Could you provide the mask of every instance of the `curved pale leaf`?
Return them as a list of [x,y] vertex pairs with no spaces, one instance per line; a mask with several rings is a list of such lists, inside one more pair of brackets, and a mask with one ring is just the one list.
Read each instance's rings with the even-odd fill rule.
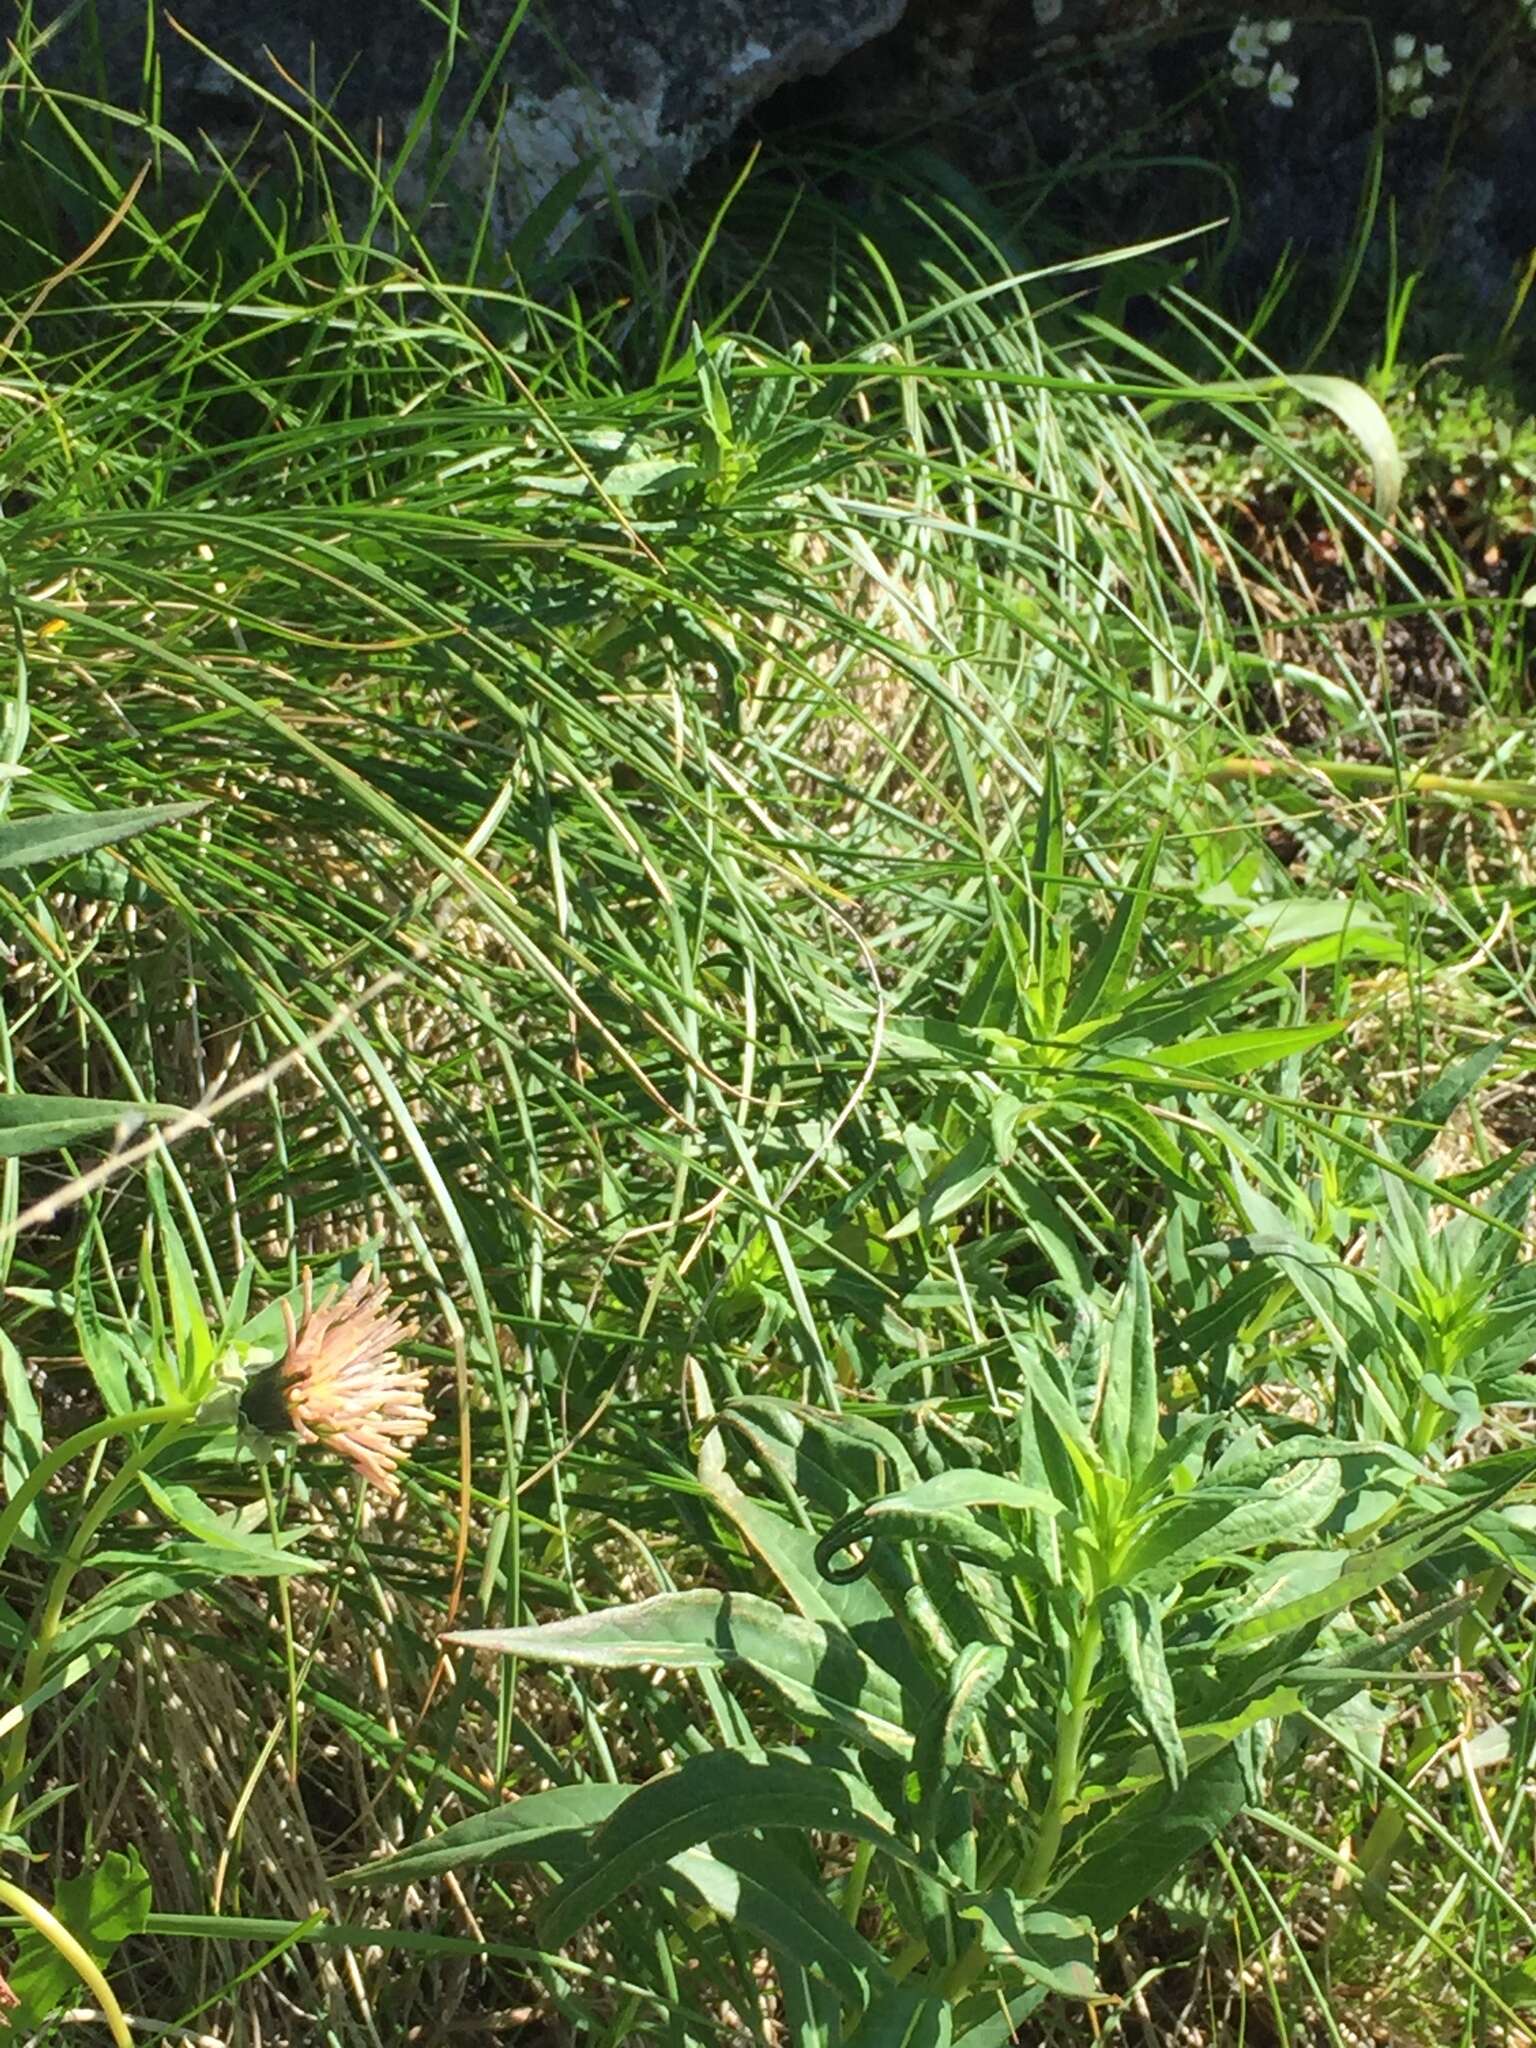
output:
[[457,1646],[588,1669],[641,1669],[652,1666],[710,1671],[746,1668],[775,1691],[793,1713],[894,1758],[905,1758],[911,1751],[900,1684],[865,1657],[844,1630],[790,1613],[755,1595],[699,1590],[658,1595],[628,1607],[608,1609],[534,1627],[462,1631],[444,1638]]
[[1288,380],[1296,390],[1328,408],[1358,441],[1372,468],[1375,512],[1384,520],[1391,520],[1398,506],[1405,473],[1404,461],[1389,420],[1377,400],[1358,382],[1335,376],[1309,373],[1291,375]]

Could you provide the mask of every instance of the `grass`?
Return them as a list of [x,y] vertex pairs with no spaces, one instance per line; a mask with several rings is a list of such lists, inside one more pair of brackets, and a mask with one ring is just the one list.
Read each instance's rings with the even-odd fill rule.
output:
[[[381,179],[317,118],[295,132],[302,201],[227,179],[184,206],[173,137],[142,130],[166,170],[135,186],[92,109],[40,89],[16,59],[6,93],[0,560],[11,627],[3,818],[187,802],[196,815],[0,879],[9,967],[2,1048],[8,1093],[202,1110],[178,1142],[130,1165],[135,1135],[5,1155],[6,1484],[113,1404],[151,1400],[141,1361],[213,1361],[248,1314],[370,1246],[418,1320],[438,1417],[394,1510],[373,1510],[315,1453],[261,1457],[227,1421],[168,1443],[159,1477],[230,1517],[214,1540],[183,1495],[110,1494],[115,1449],[69,1462],[0,1569],[11,1749],[6,1879],[90,1922],[90,1873],[148,1874],[110,1975],[127,2014],[230,2041],[823,2039],[755,1938],[663,1871],[555,1955],[541,1946],[531,1872],[438,1871],[399,1894],[337,1889],[337,1877],[543,1787],[637,1781],[756,1725],[755,1695],[709,1673],[518,1668],[444,1653],[445,1628],[516,1628],[681,1587],[767,1583],[695,1466],[697,1404],[760,1394],[962,1435],[1009,1405],[1022,1327],[1065,1289],[1102,1308],[1144,1245],[1171,1413],[1323,1415],[1440,1466],[1520,1443],[1518,1213],[1447,1235],[1504,1183],[1529,1130],[1531,763],[1519,579],[1485,590],[1434,520],[1384,529],[1366,499],[1391,451],[1356,400],[1351,433],[1200,300],[1170,289],[1159,349],[1095,317],[1077,264],[1023,275],[987,197],[865,156],[857,210],[782,162],[618,232],[578,270],[424,244]],[[1289,1727],[1256,1813],[1125,1926],[1100,1967],[1110,2004],[1053,1997],[1022,2039],[1358,2040],[1519,2038],[1530,2018],[1532,1686],[1524,1566],[1475,1555],[1373,1597],[1367,1628],[1464,1584],[1479,1602],[1322,1730]],[[62,1582],[84,1661],[46,1698],[18,1688],[37,1616]],[[1236,1245],[1286,1234],[1392,1307],[1366,1355],[1360,1301]],[[208,1556],[235,1530],[295,1536],[315,1575]],[[1423,713],[1409,671],[1428,648],[1454,681]],[[1422,1091],[1471,1055],[1482,1071],[1448,1111]],[[1445,1404],[1406,1369],[1433,1337]]]

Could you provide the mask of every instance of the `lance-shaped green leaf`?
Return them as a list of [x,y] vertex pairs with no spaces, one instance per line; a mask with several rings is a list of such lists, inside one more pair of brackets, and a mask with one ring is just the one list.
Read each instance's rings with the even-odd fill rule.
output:
[[[51,1645],[55,1665],[62,1663],[133,1631],[156,1603],[180,1595],[221,1575],[219,1567],[211,1567],[206,1557],[196,1551],[189,1557],[162,1550],[148,1563],[133,1553],[105,1551],[92,1554],[92,1564],[116,1568],[105,1584],[73,1610]],[[315,1569],[295,1560],[290,1570]]]
[[970,1788],[957,1780],[969,1732],[1006,1668],[1006,1654],[998,1644],[968,1644],[949,1674],[945,1694],[929,1711],[919,1729],[914,1749],[913,1774],[918,1789],[917,1824],[919,1838],[935,1853],[957,1882],[968,1887],[975,1884],[976,1847]]
[[824,1979],[789,1956],[781,1954],[776,1958],[779,1991],[783,2010],[783,2024],[789,2039],[808,2048],[840,2048],[842,2037],[840,2023],[841,2014],[839,1996]]
[[1092,1287],[1092,1277],[1082,1247],[1080,1235],[1067,1210],[1046,1185],[1031,1173],[998,1169],[999,1189],[1014,1213],[1049,1260],[1060,1281],[1076,1291],[1086,1294]]
[[[1386,1673],[1401,1671],[1411,1651],[1448,1627],[1475,1603],[1465,1596],[1434,1604],[1373,1637],[1357,1641],[1342,1653],[1337,1647],[1308,1651],[1298,1658],[1286,1642],[1255,1654],[1252,1649],[1221,1660],[1206,1676],[1197,1697],[1187,1704],[1181,1735],[1191,1767],[1195,1769],[1263,1724],[1273,1725],[1306,1707],[1325,1715]],[[1084,1802],[1094,1808],[1154,1783],[1164,1767],[1150,1743],[1127,1753],[1113,1746],[1096,1763],[1099,1780],[1085,1789]],[[1309,1568],[1297,1574],[1277,1566],[1273,1582],[1260,1597],[1265,1598],[1317,1576],[1320,1566],[1331,1565],[1325,1583],[1333,1583],[1346,1553],[1304,1553]],[[1245,1599],[1234,1608],[1247,1619],[1249,1607]],[[1212,1711],[1218,1700],[1228,1711]]]
[[1321,1461],[1367,1463],[1401,1475],[1405,1484],[1424,1478],[1424,1466],[1412,1454],[1389,1442],[1296,1430],[1271,1443],[1251,1439],[1233,1444],[1206,1473],[1201,1483],[1217,1490],[1254,1487],[1299,1464]]
[[1419,1164],[1452,1115],[1481,1083],[1508,1048],[1509,1040],[1499,1037],[1462,1059],[1446,1066],[1392,1126],[1386,1140],[1387,1149],[1396,1162],[1411,1169]]
[[810,1527],[748,1494],[736,1485],[726,1465],[724,1429],[711,1425],[701,1436],[698,1459],[699,1478],[712,1498],[806,1618],[847,1632],[864,1653],[896,1679],[901,1688],[921,1699],[931,1691],[931,1683],[884,1594],[868,1578],[841,1582],[827,1581],[815,1566],[816,1536]]
[[828,1895],[770,1843],[748,1837],[734,1837],[711,1848],[691,1848],[669,1859],[668,1869],[691,1888],[723,1922],[741,1928],[779,1954],[820,1973],[855,2010],[867,2006],[874,1991],[889,1984],[889,1971],[876,1951],[839,1912]]
[[843,1629],[796,1616],[755,1595],[702,1589],[658,1595],[634,1604],[529,1627],[455,1632],[444,1640],[462,1647],[588,1669],[664,1668],[720,1671],[743,1667],[772,1689],[790,1710],[816,1728],[829,1729],[893,1758],[904,1759],[912,1753],[900,1685],[863,1656]]
[[1277,1541],[1293,1542],[1319,1527],[1339,1500],[1344,1484],[1335,1458],[1300,1462],[1255,1490],[1210,1487],[1182,1500],[1158,1517],[1133,1547],[1124,1565],[1123,1581],[1153,1593],[1171,1589],[1197,1571]]
[[1348,1356],[1350,1333],[1358,1328],[1374,1332],[1380,1327],[1373,1302],[1361,1277],[1334,1252],[1301,1236],[1281,1209],[1245,1178],[1235,1158],[1229,1167],[1240,1204],[1253,1234],[1229,1247],[1234,1256],[1268,1260],[1293,1287],[1324,1328],[1338,1352]]
[[[1257,1567],[1250,1576],[1208,1610],[1209,1625],[1216,1638],[1216,1655],[1219,1651],[1223,1628],[1237,1622],[1251,1623],[1277,1611],[1292,1609],[1296,1603],[1336,1585],[1349,1560],[1350,1552],[1337,1547],[1329,1549],[1305,1548],[1287,1550],[1274,1559]],[[1203,1663],[1213,1652],[1210,1642],[1202,1638],[1195,1653]]]
[[[1281,1684],[1242,1705],[1241,1709],[1220,1719],[1185,1723],[1181,1733],[1189,1771],[1194,1771],[1241,1740],[1255,1726],[1274,1723],[1298,1711],[1306,1702],[1298,1686]],[[1128,1751],[1113,1749],[1102,1760],[1103,1776],[1084,1787],[1080,1800],[1085,1810],[1123,1804],[1128,1794],[1167,1785],[1167,1771],[1154,1745],[1145,1742]]]
[[121,1099],[59,1096],[40,1094],[0,1094],[0,1158],[16,1158],[73,1147],[121,1127],[130,1132],[151,1121],[163,1121],[183,1114],[175,1106],[157,1103],[147,1104]]
[[1110,1470],[1131,1479],[1150,1461],[1158,1446],[1158,1393],[1149,1282],[1139,1245],[1133,1249],[1125,1288],[1111,1330],[1098,1422],[1098,1439]]
[[214,1334],[203,1308],[195,1271],[171,1209],[160,1162],[153,1161],[146,1175],[147,1185],[159,1224],[159,1243],[179,1391],[199,1399],[206,1393],[213,1361]]
[[976,1921],[986,1950],[1050,1990],[1068,1998],[1085,1999],[1094,1995],[1099,1987],[1093,1965],[1094,1951],[1093,1929],[1086,1919],[1035,1906],[1005,1890],[996,1890],[969,1900],[961,1909],[962,1917]]
[[1312,1651],[1294,1666],[1296,1682],[1309,1708],[1324,1714],[1343,1702],[1356,1689],[1379,1678],[1384,1673],[1403,1670],[1410,1653],[1473,1610],[1477,1602],[1471,1593],[1427,1604],[1398,1623],[1341,1653],[1337,1648]]
[[1106,1048],[1103,1060],[1095,1062],[1094,1072],[1152,1080],[1187,1070],[1230,1078],[1285,1060],[1339,1035],[1346,1027],[1347,1019],[1292,1026],[1280,1026],[1205,1035],[1181,1040],[1138,1056],[1131,1052],[1117,1053],[1113,1045]]
[[1108,1932],[1204,1850],[1228,1826],[1247,1801],[1247,1789],[1240,1761],[1231,1747],[1194,1769],[1175,1794],[1162,1782],[1143,1791],[1069,1847],[1073,1867],[1051,1893],[1049,1903],[1061,1913],[1085,1920],[1100,1932]]
[[1165,975],[1130,991],[1119,1013],[1099,1021],[1082,1042],[1107,1045],[1137,1046],[1142,1051],[1165,1048],[1188,1039],[1200,1025],[1231,1014],[1243,996],[1260,982],[1274,979],[1277,963],[1275,954],[1259,955],[1225,974],[1192,979]]
[[[195,1575],[202,1583],[234,1576],[279,1578],[324,1572],[328,1568],[323,1560],[306,1558],[267,1536],[251,1533],[248,1542],[237,1542],[226,1524],[215,1540],[175,1540],[159,1543],[151,1554],[154,1569]],[[107,1548],[92,1553],[92,1564],[104,1568],[119,1567],[130,1573],[144,1563],[145,1553],[136,1550]],[[209,1526],[217,1526],[217,1518],[209,1514]],[[299,1540],[296,1532],[286,1542]]]
[[[4,1331],[0,1329],[0,1391],[5,1401],[0,1417],[0,1494],[9,1502],[44,1455],[45,1443],[41,1414],[21,1355]],[[29,1503],[17,1524],[17,1536],[24,1548],[33,1549],[45,1535],[38,1502]]]
[[[1077,1483],[1068,1460],[1046,1422],[1047,1436],[1042,1440],[1041,1420],[1034,1400],[1027,1395],[1019,1406],[1017,1417],[1018,1467],[1023,1483],[1052,1494],[1059,1501],[1068,1493],[1067,1505],[1077,1506]],[[1035,1516],[1031,1525],[1032,1543],[1048,1585],[1058,1587],[1063,1583],[1064,1571],[1059,1518]]]
[[1001,1164],[992,1127],[988,1124],[975,1131],[924,1188],[918,1200],[886,1233],[887,1242],[897,1242],[923,1228],[938,1224],[968,1205],[992,1183]]
[[844,1510],[848,1502],[889,1486],[893,1478],[902,1485],[917,1481],[920,1475],[905,1444],[896,1433],[862,1416],[830,1416],[799,1403],[769,1398],[749,1397],[734,1401],[721,1411],[721,1423],[744,1436],[758,1462],[780,1488],[787,1502],[801,1507],[806,1503],[834,1515]]
[[938,1994],[905,1985],[894,1986],[865,2013],[853,2030],[842,2037],[842,2048],[953,2048],[954,2009],[950,2001]]
[[1042,1985],[1032,1984],[1016,1995],[1005,2000],[993,1990],[967,2001],[961,2016],[957,2018],[952,2048],[1013,2048],[1024,2022],[1045,2000],[1048,1994]]
[[980,1510],[994,1509],[1051,1514],[1059,1512],[1059,1504],[1044,1490],[1027,1486],[1006,1474],[994,1474],[973,1467],[949,1470],[860,1506],[833,1526],[818,1545],[817,1564],[828,1578],[856,1577],[868,1568],[867,1558],[842,1565],[835,1562],[855,1544],[882,1540],[908,1540],[942,1545],[961,1558],[1010,1569],[1024,1561],[1016,1538],[1002,1534],[981,1519]]
[[1142,1507],[1169,1495],[1168,1490],[1177,1473],[1190,1483],[1199,1483],[1204,1466],[1206,1448],[1212,1438],[1230,1427],[1229,1413],[1223,1410],[1201,1416],[1179,1417],[1176,1424],[1176,1434],[1162,1442],[1152,1458],[1140,1472],[1133,1498]]
[[503,1863],[546,1863],[561,1869],[574,1866],[589,1835],[635,1793],[633,1787],[600,1783],[584,1783],[548,1788],[462,1820],[393,1855],[343,1873],[330,1880],[339,1887],[406,1885],[450,1871],[489,1867]]
[[[799,1404],[776,1400],[742,1399],[722,1410],[720,1421],[749,1445],[755,1460],[780,1491],[789,1514],[806,1521],[807,1502],[835,1515],[892,1482],[917,1484],[920,1475],[908,1450],[892,1432],[862,1416],[824,1416]],[[883,1544],[871,1552],[868,1571],[890,1613],[902,1617],[897,1626],[917,1631],[943,1665],[958,1653],[958,1645],[986,1635],[957,1573],[944,1573],[936,1595],[899,1545]],[[850,1631],[877,1661],[911,1685],[914,1701],[931,1694],[931,1681],[909,1679],[911,1656],[893,1652],[888,1631],[874,1635],[861,1624],[850,1624]]]
[[1123,887],[1112,921],[1089,956],[1062,1020],[1063,1031],[1115,1014],[1133,966],[1152,897],[1152,886],[1162,847],[1162,830],[1160,826],[1137,864],[1129,885]]
[[[1055,1106],[1058,1118],[1121,1132],[1132,1155],[1139,1158],[1146,1169],[1163,1177],[1169,1188],[1187,1197],[1199,1198],[1203,1178],[1190,1174],[1190,1153],[1175,1140],[1167,1124],[1143,1107],[1122,1084],[1126,1077],[1117,1072],[1115,1062],[1099,1060],[1096,1054],[1075,1077],[1071,1091],[1060,1096]],[[1134,1077],[1154,1083],[1153,1093],[1167,1092],[1160,1076],[1143,1073]]]
[[64,860],[102,846],[120,843],[158,825],[192,817],[206,807],[206,800],[136,808],[109,809],[92,812],[57,812],[0,825],[0,872]]
[[245,1527],[233,1513],[221,1514],[210,1508],[195,1489],[181,1484],[161,1483],[145,1472],[138,1483],[167,1520],[195,1539],[194,1546],[175,1546],[167,1553],[196,1561],[200,1555],[211,1572],[233,1575],[282,1576],[325,1570],[323,1563],[293,1552],[299,1533],[274,1535],[261,1527]]
[[815,1536],[809,1528],[743,1491],[733,1479],[727,1463],[725,1431],[720,1416],[711,1413],[702,1426],[698,1448],[698,1476],[707,1493],[742,1536],[753,1553],[768,1567],[804,1617],[832,1624],[846,1624],[855,1602],[866,1618],[877,1619],[885,1607],[873,1590],[862,1585],[848,1590],[829,1588],[814,1567]]
[[742,1750],[700,1753],[637,1789],[591,1837],[581,1863],[547,1901],[540,1915],[541,1938],[559,1948],[583,1926],[606,1910],[625,1890],[688,1848],[762,1830],[839,1832],[869,1842],[904,1864],[918,1859],[893,1831],[891,1818],[868,1785],[853,1774],[787,1751]]
[[84,1361],[109,1414],[126,1414],[135,1404],[135,1393],[148,1397],[152,1378],[139,1348],[103,1322],[97,1305],[90,1267],[90,1240],[83,1238],[75,1260],[73,1289],[77,1338]]
[[[1243,1619],[1222,1633],[1212,1646],[1217,1655],[1244,1648],[1333,1615],[1443,1549],[1516,1486],[1536,1473],[1536,1449],[1498,1453],[1450,1476],[1465,1496],[1459,1504],[1421,1519],[1411,1529],[1367,1549],[1350,1553],[1334,1581]],[[1450,1490],[1445,1481],[1439,1491]]]
[[1178,1724],[1176,1700],[1165,1656],[1161,1615],[1155,1603],[1144,1592],[1115,1589],[1106,1605],[1105,1616],[1110,1637],[1120,1657],[1138,1710],[1157,1751],[1170,1787],[1177,1791],[1187,1777],[1187,1759]]

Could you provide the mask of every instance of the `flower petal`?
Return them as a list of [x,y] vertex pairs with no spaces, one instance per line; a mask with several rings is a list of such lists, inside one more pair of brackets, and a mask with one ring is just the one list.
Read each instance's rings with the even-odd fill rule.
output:
[[425,1403],[426,1369],[401,1362],[397,1349],[415,1330],[390,1303],[388,1287],[364,1267],[339,1295],[314,1304],[312,1275],[306,1268],[302,1280],[303,1315],[296,1325],[290,1306],[283,1305],[289,1345],[278,1375],[289,1423],[301,1441],[320,1444],[353,1462],[369,1484],[391,1498],[400,1491],[394,1472],[431,1424],[431,1414]]

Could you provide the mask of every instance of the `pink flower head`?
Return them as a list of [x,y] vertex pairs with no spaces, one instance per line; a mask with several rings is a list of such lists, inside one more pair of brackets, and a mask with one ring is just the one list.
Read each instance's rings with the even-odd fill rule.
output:
[[352,1461],[369,1483],[391,1499],[400,1491],[395,1471],[432,1421],[423,1399],[427,1382],[426,1369],[402,1363],[397,1347],[416,1332],[389,1303],[388,1287],[364,1267],[341,1294],[313,1304],[313,1277],[307,1268],[302,1275],[303,1312],[297,1324],[290,1304],[282,1304],[288,1345],[278,1373],[281,1398],[291,1428],[303,1441],[318,1443]]

